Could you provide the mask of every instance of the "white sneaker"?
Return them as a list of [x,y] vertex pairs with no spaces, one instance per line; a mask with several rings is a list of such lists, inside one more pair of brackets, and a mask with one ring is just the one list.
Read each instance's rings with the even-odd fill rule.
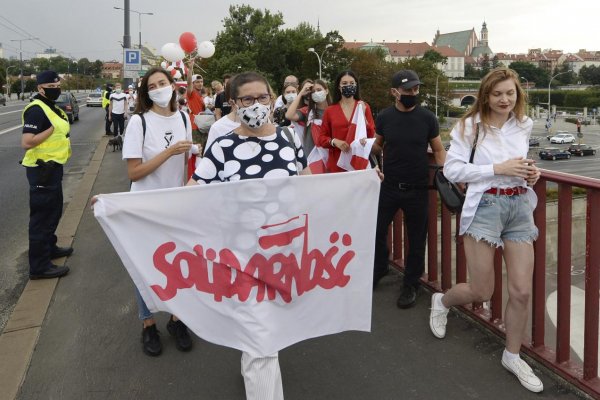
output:
[[444,308],[436,307],[436,300],[439,296],[440,300],[443,295],[442,293],[433,293],[431,300],[431,307],[430,318],[429,322],[432,333],[438,338],[444,338],[446,333],[447,317],[449,310]]
[[504,356],[501,361],[504,368],[513,373],[519,380],[522,385],[527,389],[533,392],[537,393],[543,391],[543,384],[539,378],[535,375],[529,365],[523,360],[519,358],[512,361],[506,361]]

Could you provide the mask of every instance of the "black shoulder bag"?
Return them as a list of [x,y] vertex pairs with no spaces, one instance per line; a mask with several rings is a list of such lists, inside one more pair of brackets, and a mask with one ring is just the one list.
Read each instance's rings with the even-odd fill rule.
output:
[[[455,183],[451,182],[444,176],[442,167],[436,169],[434,176],[434,186],[438,192],[441,200],[449,211],[453,213],[460,212],[464,203],[466,193]],[[479,124],[476,125],[476,133],[470,156],[469,163],[473,163],[474,156],[479,134]]]

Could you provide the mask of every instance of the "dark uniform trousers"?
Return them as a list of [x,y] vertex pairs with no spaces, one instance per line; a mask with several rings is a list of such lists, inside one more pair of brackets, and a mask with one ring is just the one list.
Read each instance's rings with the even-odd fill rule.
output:
[[109,119],[109,107],[108,104],[105,108],[105,134],[110,134],[111,132],[111,127],[112,123]]
[[57,239],[55,232],[62,214],[63,202],[62,180],[63,176],[63,166],[55,163],[50,172],[44,173],[40,167],[26,167],[26,173],[30,188],[30,210],[29,233],[29,256],[30,274],[37,274],[42,273],[51,267],[51,254],[56,248]]
[[418,286],[424,271],[424,261],[427,232],[428,210],[428,189],[409,189],[401,190],[397,185],[384,181],[381,186],[377,221],[375,251],[374,276],[383,276],[389,268],[389,250],[387,245],[388,231],[389,226],[398,210],[403,209],[409,247],[408,253],[405,257],[405,264],[404,285]]

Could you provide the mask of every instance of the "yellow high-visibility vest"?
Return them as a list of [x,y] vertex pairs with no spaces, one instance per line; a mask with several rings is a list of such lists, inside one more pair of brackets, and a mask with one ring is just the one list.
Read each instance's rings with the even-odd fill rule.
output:
[[105,90],[103,91],[102,92],[102,107],[105,108],[109,106],[110,104],[110,99],[107,99],[106,97],[107,91]]
[[22,165],[29,167],[35,167],[38,159],[45,161],[53,161],[60,164],[65,164],[70,157],[72,152],[68,135],[70,131],[70,125],[68,121],[67,116],[62,109],[59,109],[64,117],[64,119],[57,115],[50,107],[37,98],[24,108],[22,118],[24,124],[24,115],[26,110],[35,105],[40,106],[48,118],[54,129],[53,133],[44,141],[38,145],[26,151],[25,155],[22,161]]

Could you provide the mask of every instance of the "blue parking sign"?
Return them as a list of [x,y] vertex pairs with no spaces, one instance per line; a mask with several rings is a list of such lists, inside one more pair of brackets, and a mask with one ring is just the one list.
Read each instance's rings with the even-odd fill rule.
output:
[[124,70],[137,70],[141,69],[141,51],[138,49],[124,49]]

